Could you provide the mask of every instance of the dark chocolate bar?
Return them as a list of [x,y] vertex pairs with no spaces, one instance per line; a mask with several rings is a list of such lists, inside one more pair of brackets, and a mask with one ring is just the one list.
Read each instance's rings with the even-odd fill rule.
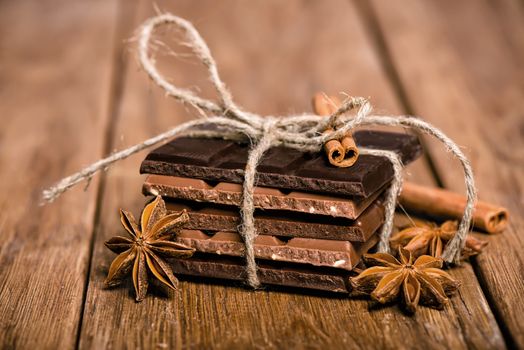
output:
[[[268,212],[255,211],[255,225],[258,234],[262,235],[340,240],[363,242],[367,241],[383,222],[384,218],[384,209],[380,203],[374,203],[355,220],[297,213],[285,213],[276,211]],[[184,228],[189,229],[209,231],[236,231],[240,221],[239,208],[226,206],[205,204],[193,202],[174,202],[167,200],[166,205],[168,211],[180,211],[184,209],[188,210],[190,220]]]
[[[378,240],[377,235],[373,235],[367,242],[355,242],[302,238],[292,238],[286,242],[274,236],[258,235],[255,240],[254,245],[255,257],[258,259],[305,264],[316,266],[324,266],[348,270],[352,270],[359,261],[361,256],[374,246]],[[227,256],[244,256],[245,247],[240,235],[235,232],[219,232],[208,234],[198,230],[182,230],[177,236],[176,241],[196,249],[197,252]]]
[[[255,207],[267,210],[281,210],[355,219],[380,195],[381,191],[367,197],[355,197],[351,198],[306,192],[294,191],[285,193],[279,189],[267,187],[255,187],[253,198]],[[164,197],[202,202],[239,206],[242,199],[242,184],[220,182],[216,184],[209,184],[205,180],[161,175],[149,175],[143,185],[143,194],[148,195],[160,195]]]
[[[361,154],[355,164],[348,168],[339,168],[331,166],[323,153],[307,153],[284,147],[274,147],[264,155],[257,169],[256,185],[283,189],[367,197],[375,193],[393,178],[393,168],[389,160],[383,157]],[[249,147],[248,145],[220,139],[212,139],[180,137],[152,151],[142,163],[140,171],[144,173],[194,178],[222,182],[242,183]],[[373,131],[359,131],[352,134],[359,147],[389,150],[397,152],[405,165],[421,155],[422,149],[417,137],[408,134]]]
[[[349,285],[349,280],[350,272],[343,270],[332,269],[328,268],[306,267],[293,264],[284,264],[263,262],[259,262],[257,272],[259,279],[262,284],[284,286],[305,289],[316,290],[347,294],[352,289]],[[208,278],[222,279],[238,281],[244,281],[246,277],[245,260],[240,258],[227,258],[215,256],[193,257],[189,259],[179,259],[170,261],[174,275],[187,275]]]

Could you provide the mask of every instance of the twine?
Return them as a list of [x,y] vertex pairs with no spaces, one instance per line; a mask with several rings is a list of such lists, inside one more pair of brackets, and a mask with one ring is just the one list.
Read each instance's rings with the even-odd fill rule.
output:
[[[443,143],[446,147],[461,163],[465,176],[467,203],[456,235],[448,244],[442,256],[444,260],[450,263],[458,263],[472,217],[476,193],[472,171],[469,161],[454,142],[441,131],[425,121],[410,116],[371,116],[372,108],[368,100],[360,97],[347,98],[333,114],[327,117],[315,115],[294,115],[285,117],[263,116],[244,111],[236,105],[224,83],[220,78],[216,64],[207,45],[193,25],[189,21],[170,14],[161,14],[146,21],[141,28],[139,35],[138,53],[141,65],[150,78],[170,96],[197,109],[203,117],[184,123],[145,141],[101,159],[78,172],[63,179],[54,186],[43,192],[44,200],[51,202],[76,184],[84,180],[89,181],[94,174],[133,154],[179,135],[194,137],[219,137],[232,140],[249,139],[252,144],[244,174],[243,197],[240,210],[242,223],[238,228],[245,245],[247,280],[248,284],[255,288],[259,286],[254,250],[254,241],[257,236],[253,216],[255,208],[253,203],[256,169],[265,152],[271,148],[279,145],[303,151],[318,152],[326,141],[339,138],[357,127],[369,125],[399,126],[414,129],[434,137]],[[182,30],[187,42],[183,43],[188,46],[207,69],[211,81],[219,97],[219,103],[201,98],[189,90],[177,87],[169,82],[157,69],[154,60],[149,53],[151,37],[156,28],[165,25],[174,25]],[[360,153],[386,157],[393,163],[394,176],[385,200],[385,222],[381,230],[378,251],[389,252],[389,238],[392,230],[394,213],[402,182],[402,164],[397,154],[392,151],[361,148]],[[213,125],[216,130],[200,130],[198,126]],[[337,125],[336,130],[324,132],[331,125]],[[348,111],[356,109],[355,116],[349,116]]]

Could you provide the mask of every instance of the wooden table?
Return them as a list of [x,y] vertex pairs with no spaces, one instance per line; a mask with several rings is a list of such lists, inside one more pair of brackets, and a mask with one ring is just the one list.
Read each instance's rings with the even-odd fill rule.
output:
[[[127,160],[93,180],[87,190],[79,186],[49,206],[37,206],[43,188],[104,155],[138,142],[195,115],[164,95],[138,68],[133,38],[134,28],[155,12],[151,1],[107,0],[0,1],[0,210],[0,347],[25,349],[112,348],[423,348],[524,348],[524,199],[524,9],[518,0],[485,1],[349,0],[317,1],[155,1],[160,9],[169,10],[193,21],[209,44],[224,78],[238,104],[261,114],[283,114],[310,110],[310,95],[319,90],[370,97],[378,112],[416,114],[435,124],[460,144],[473,162],[480,198],[509,207],[512,215],[510,227],[502,235],[482,236],[490,242],[484,254],[450,272],[463,282],[460,292],[443,311],[420,308],[414,317],[405,316],[396,306],[369,310],[369,302],[308,293],[303,295],[277,291],[251,291],[234,285],[182,282],[179,292],[168,296],[154,294],[137,304],[129,285],[107,291],[102,284],[113,255],[102,243],[121,230],[117,214],[120,206],[137,213],[144,202],[138,168],[144,152]],[[408,180],[464,191],[461,169],[438,144],[426,139],[427,158],[408,168]],[[214,96],[200,65],[161,57],[166,48],[158,47],[163,71],[178,84],[201,87],[203,96]],[[161,39],[172,47],[169,30]]]

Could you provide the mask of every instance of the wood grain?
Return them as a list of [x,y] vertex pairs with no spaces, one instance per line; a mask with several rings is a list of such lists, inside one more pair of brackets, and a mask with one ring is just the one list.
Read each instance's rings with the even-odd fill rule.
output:
[[52,1],[44,2],[36,1],[0,2],[0,116],[2,123],[0,134],[0,227],[2,241],[0,247],[0,347],[4,349],[42,349],[73,348],[76,342],[90,255],[90,246],[96,202],[97,179],[85,193],[79,188],[64,196],[59,202],[43,207],[38,206],[42,189],[58,179],[102,155],[104,132],[108,119],[107,108],[110,92],[114,38],[114,19],[117,12],[116,1]]
[[[388,1],[373,1],[380,29],[397,70],[401,85],[414,111],[441,128],[465,149],[473,165],[480,198],[506,206],[512,215],[509,228],[500,236],[488,237],[490,245],[476,261],[477,272],[509,346],[524,348],[523,300],[524,296],[524,262],[522,232],[524,228],[522,195],[524,184],[523,124],[524,96],[524,49],[521,35],[524,29],[523,13],[519,3],[511,1],[492,2],[482,1],[444,1],[437,4],[429,1],[408,1],[403,5],[411,10],[404,11]],[[459,167],[450,166],[450,160],[435,143],[429,143],[438,173],[446,187],[463,192],[463,182]]]
[[[134,28],[154,12],[151,1],[39,1],[0,2],[0,179],[0,344],[0,348],[226,348],[485,348],[524,347],[523,308],[524,278],[522,198],[524,171],[523,136],[524,74],[524,13],[518,0],[482,1],[406,1],[401,8],[391,1],[375,0],[371,6],[362,1],[251,1],[248,6],[240,1],[159,1],[158,6],[192,20],[209,43],[222,75],[238,104],[258,113],[277,115],[310,110],[310,95],[319,90],[369,96],[379,113],[418,112],[464,146],[473,161],[481,198],[509,207],[512,215],[511,227],[501,236],[485,237],[491,244],[473,263],[450,271],[464,285],[443,312],[421,307],[414,318],[403,315],[397,307],[371,308],[366,300],[348,299],[317,293],[300,294],[284,289],[251,291],[234,282],[204,283],[191,279],[183,281],[179,292],[166,295],[156,289],[142,304],[135,303],[131,284],[107,291],[102,283],[114,255],[102,245],[107,238],[122,232],[118,218],[118,206],[138,213],[146,200],[140,194],[142,180],[137,171],[144,154],[133,157],[93,180],[86,192],[80,186],[47,207],[37,206],[42,188],[106,153],[137,142],[195,116],[165,95],[138,70],[133,42]],[[163,71],[181,86],[200,87],[203,97],[215,96],[200,65],[171,58],[160,45],[156,54]],[[428,141],[437,181],[454,190],[463,191],[462,175],[434,142]],[[418,162],[406,170],[407,180],[432,185],[436,182],[427,163]],[[159,37],[169,47],[177,47],[171,38],[175,33],[169,30]]]
[[[500,333],[470,266],[466,265],[451,272],[465,282],[460,293],[443,312],[421,307],[414,319],[403,315],[397,307],[369,309],[367,301],[338,298],[317,294],[294,294],[281,290],[252,292],[236,285],[183,282],[178,293],[167,296],[155,292],[140,304],[135,304],[130,285],[112,290],[104,290],[102,283],[113,254],[103,247],[102,242],[121,230],[116,212],[120,205],[137,213],[145,201],[139,195],[142,179],[137,174],[142,154],[122,163],[109,172],[101,204],[101,221],[97,227],[93,258],[80,341],[81,348],[244,348],[262,347],[267,348],[430,348],[505,347]],[[267,114],[283,114],[293,111],[309,110],[310,96],[317,90],[349,92],[356,95],[374,96],[373,101],[384,110],[397,113],[401,109],[352,2],[332,1],[329,6],[319,2],[291,1],[285,3],[273,1],[253,2],[247,7],[235,1],[203,1],[197,9],[190,1],[180,1],[175,5],[165,2],[159,2],[160,8],[170,10],[193,21],[208,42],[219,65],[222,76],[229,86],[236,101],[247,109]],[[192,116],[171,100],[164,98],[161,91],[147,84],[148,79],[133,66],[133,56],[128,56],[130,62],[125,71],[122,100],[118,102],[118,123],[115,128],[112,147],[120,148],[141,140],[171,125],[188,119]],[[178,84],[202,86],[206,78],[195,65],[170,66],[166,60],[160,64]],[[420,165],[407,175],[421,182],[432,183],[428,169]],[[143,1],[138,9],[135,24],[153,14],[149,1]],[[206,96],[213,95],[206,85],[201,92]]]

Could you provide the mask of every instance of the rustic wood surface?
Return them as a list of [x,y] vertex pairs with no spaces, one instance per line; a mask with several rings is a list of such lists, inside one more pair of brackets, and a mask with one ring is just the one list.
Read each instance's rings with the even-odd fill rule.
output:
[[[460,292],[443,311],[421,308],[413,318],[405,315],[396,307],[370,309],[367,300],[341,298],[317,293],[296,294],[282,289],[252,292],[238,284],[183,281],[178,293],[154,293],[136,304],[130,284],[109,290],[102,285],[113,255],[102,242],[120,231],[118,207],[138,213],[144,202],[138,168],[144,154],[136,155],[94,179],[85,192],[81,186],[49,206],[38,206],[41,188],[116,149],[120,149],[193,117],[192,111],[169,99],[138,69],[133,40],[136,26],[156,12],[151,0],[45,1],[0,2],[0,142],[0,293],[0,347],[25,349],[216,348],[414,348],[524,348],[524,243],[520,235],[524,228],[523,180],[524,175],[524,8],[519,0],[486,1],[404,1],[402,6],[387,0],[276,1],[155,1],[156,5],[193,21],[208,43],[224,78],[238,104],[261,114],[283,114],[310,110],[310,97],[319,90],[369,96],[379,113],[414,113],[437,125],[461,145],[472,161],[481,198],[510,208],[511,226],[502,235],[481,235],[491,243],[481,256],[450,272],[463,282]],[[428,157],[407,168],[406,175],[410,181],[464,191],[462,174],[439,144],[427,139]],[[163,54],[159,47],[158,58],[163,71],[180,85],[199,86],[204,97],[214,96],[201,66]],[[171,46],[174,31],[168,31],[159,39]]]

